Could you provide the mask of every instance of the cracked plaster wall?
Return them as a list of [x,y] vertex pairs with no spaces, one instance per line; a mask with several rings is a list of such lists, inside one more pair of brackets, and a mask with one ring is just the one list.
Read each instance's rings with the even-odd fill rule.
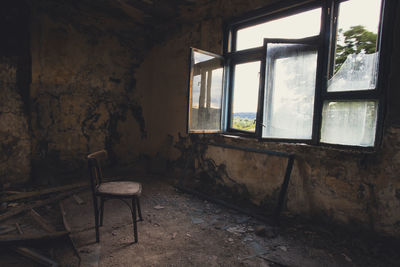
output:
[[[225,186],[227,192],[244,196],[244,199],[262,207],[277,189],[276,179],[283,176],[286,160],[257,154],[209,146],[193,146],[200,141],[214,142],[296,153],[296,158],[289,189],[286,210],[292,214],[300,214],[324,220],[353,225],[400,237],[400,132],[398,115],[400,111],[397,101],[400,84],[398,73],[400,69],[399,54],[400,41],[398,33],[394,35],[393,52],[391,56],[391,73],[388,80],[389,95],[388,112],[385,121],[383,143],[377,152],[370,154],[345,150],[341,151],[327,148],[292,144],[272,143],[221,136],[194,135],[190,136],[186,134],[188,82],[188,60],[189,46],[221,54],[222,50],[222,27],[224,21],[265,4],[265,1],[227,1],[219,0],[197,9],[188,10],[186,15],[191,17],[193,24],[183,25],[181,30],[172,36],[165,42],[154,47],[146,57],[136,74],[139,98],[141,103],[148,133],[148,137],[145,141],[145,152],[152,158],[162,158],[169,162],[172,168],[182,169],[189,157],[189,151],[194,148],[196,157],[189,164],[194,182],[207,185],[211,191],[220,190]],[[397,15],[394,33],[400,32],[400,21]],[[400,13],[400,5],[398,5],[396,14]]]
[[58,183],[70,174],[80,174],[86,170],[85,156],[90,152],[105,148],[109,151],[111,162],[121,164],[130,164],[137,155],[137,147],[141,140],[147,136],[141,108],[132,96],[135,87],[134,70],[141,60],[144,49],[135,49],[122,42],[113,34],[102,29],[102,25],[106,25],[107,21],[98,20],[98,27],[88,27],[83,17],[79,24],[73,24],[38,5],[33,5],[31,29],[32,43],[31,49],[32,59],[32,81],[30,95],[32,130],[32,160],[34,181],[42,183]]
[[1,92],[0,97],[0,141],[1,145],[0,160],[0,183],[3,185],[9,183],[22,183],[29,180],[31,167],[30,162],[30,149],[31,141],[27,117],[24,111],[24,105],[21,96],[18,92],[17,87],[17,57],[0,56],[0,88]]
[[21,8],[21,4],[18,0],[3,3],[0,12],[0,35],[2,39],[0,42],[0,142],[0,183],[4,188],[8,184],[15,183],[23,183],[29,180],[30,176],[31,166],[30,158],[31,154],[31,142],[29,124],[29,117],[27,113],[26,97],[29,90],[29,49],[27,19],[26,8]]

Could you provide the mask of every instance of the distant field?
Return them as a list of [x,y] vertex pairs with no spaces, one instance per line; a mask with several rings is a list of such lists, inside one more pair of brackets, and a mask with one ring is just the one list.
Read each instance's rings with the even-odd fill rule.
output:
[[233,116],[233,128],[241,130],[250,131],[255,131],[255,125],[256,113],[247,112],[244,112],[240,113],[234,113]]

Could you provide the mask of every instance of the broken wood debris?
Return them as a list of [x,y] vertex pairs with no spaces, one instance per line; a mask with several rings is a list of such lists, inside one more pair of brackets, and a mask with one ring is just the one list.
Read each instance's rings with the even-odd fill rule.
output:
[[13,226],[1,226],[0,229],[0,235],[6,234],[12,232],[16,230],[17,229]]
[[71,232],[71,228],[68,223],[66,219],[66,213],[63,205],[60,201],[59,203],[59,206],[60,208],[63,221],[64,226],[67,231],[70,232]]
[[62,192],[70,190],[77,188],[84,187],[88,186],[88,183],[78,183],[76,184],[68,185],[55,187],[44,189],[38,191],[24,192],[13,192],[14,195],[10,196],[5,196],[1,198],[0,197],[0,202],[8,202],[17,200],[22,199],[34,197],[41,196],[57,192]]
[[[69,242],[72,246],[73,250],[80,262],[81,258],[70,235],[71,229],[65,217],[66,213],[62,204],[60,201],[72,195],[79,206],[85,202],[75,194],[87,188],[88,183],[81,183],[72,185],[49,188],[43,190],[28,192],[12,192],[16,194],[10,196],[10,192],[1,194],[0,201],[6,204],[6,208],[12,206],[13,208],[9,209],[4,213],[0,215],[0,222],[20,214],[27,212],[34,222],[35,222],[48,233],[43,234],[39,233],[30,233],[24,234],[20,225],[18,222],[10,226],[0,228],[0,234],[4,234],[0,238],[0,247],[6,247],[10,248],[19,254],[36,262],[44,266],[58,266],[58,263],[34,249],[29,248],[29,246],[44,245],[50,245],[60,241]],[[45,206],[49,211],[59,201],[64,229],[67,231],[57,231],[56,227],[46,218],[39,214],[38,209]],[[21,200],[26,199],[25,203],[21,202],[8,203],[10,201]],[[19,235],[7,234],[14,231],[18,231]],[[33,197],[40,198],[42,200],[33,201]],[[51,247],[48,255],[53,255]]]
[[19,233],[19,234],[23,234],[23,232],[21,226],[18,224],[20,223],[16,223],[16,228]]
[[54,267],[59,266],[58,263],[46,257],[31,249],[24,247],[18,247],[13,250],[20,254],[26,257],[31,259],[36,262],[45,266],[49,266]]
[[61,201],[60,200],[59,205],[63,221],[64,228],[68,231],[68,238],[73,249],[75,254],[77,257],[79,261],[79,263],[81,262],[81,258],[77,248],[74,241],[71,236],[71,228],[66,219],[66,213],[63,205]]
[[84,202],[78,195],[74,194],[72,196],[78,205],[80,205],[84,204]]
[[29,245],[39,245],[53,242],[57,240],[61,240],[67,238],[69,233],[66,231],[57,231],[59,232],[40,234],[35,234],[13,235],[6,235],[0,236],[0,247],[8,246]]
[[68,197],[73,194],[83,190],[86,188],[82,187],[72,191],[61,193],[55,196],[53,196],[45,200],[39,201],[33,204],[28,204],[22,205],[19,207],[6,212],[5,213],[0,215],[0,222],[19,214],[30,210],[36,208],[49,204],[56,203],[56,202]]
[[[46,257],[31,249],[24,247],[17,247],[13,250],[15,251],[23,256],[24,256],[31,259],[36,262],[45,266],[49,266],[54,267],[58,266],[58,263]],[[16,223],[16,227],[20,235],[24,234],[23,233],[23,232],[19,224],[20,223]]]
[[33,209],[31,209],[30,212],[31,217],[45,230],[50,233],[56,232],[56,230],[54,226],[52,225],[38,213]]

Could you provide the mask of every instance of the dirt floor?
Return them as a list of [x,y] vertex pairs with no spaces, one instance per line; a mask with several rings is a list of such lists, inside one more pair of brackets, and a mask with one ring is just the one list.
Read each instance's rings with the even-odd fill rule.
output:
[[[170,184],[151,177],[144,177],[143,182],[143,193],[141,203],[144,222],[138,222],[139,243],[132,245],[133,237],[132,221],[128,207],[119,200],[106,201],[104,223],[100,231],[100,243],[95,243],[93,207],[90,190],[85,190],[77,195],[85,202],[79,205],[72,196],[63,201],[68,221],[72,228],[72,238],[81,258],[80,266],[400,266],[400,257],[396,243],[343,231],[332,227],[302,223],[293,219],[278,228],[268,225],[242,214],[178,191]],[[63,266],[78,266],[79,262],[69,243],[54,244],[51,256]],[[14,253],[3,249],[0,255],[0,266],[38,266]]]

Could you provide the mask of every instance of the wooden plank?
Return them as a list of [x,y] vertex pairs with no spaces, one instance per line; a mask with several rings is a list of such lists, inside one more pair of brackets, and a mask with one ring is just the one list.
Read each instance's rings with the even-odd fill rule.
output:
[[[34,261],[45,266],[51,266],[53,267],[58,266],[58,263],[36,252],[31,249],[24,247],[17,247],[13,249],[13,250],[22,255],[33,260]],[[16,227],[20,235],[24,234],[19,224],[17,223],[16,222]]]
[[65,191],[74,189],[76,188],[88,186],[88,185],[87,181],[86,183],[80,183],[69,185],[55,187],[39,190],[40,191],[23,192],[10,196],[5,196],[1,198],[0,197],[0,202],[7,202],[33,197],[40,196],[52,193]]
[[18,234],[23,234],[23,232],[21,227],[18,222],[17,224],[16,222],[16,227],[18,232],[20,233]]
[[6,190],[8,191],[3,191],[2,194],[17,194],[26,193],[24,192],[18,191],[14,191]]
[[81,198],[77,195],[76,194],[72,195],[72,196],[78,205],[81,205],[85,203],[82,199],[83,198]]
[[12,232],[16,230],[16,228],[12,226],[7,226],[3,228],[4,229],[0,231],[0,235],[6,234]]
[[82,187],[69,192],[65,192],[49,198],[45,200],[36,202],[37,203],[31,204],[26,204],[19,207],[11,210],[5,213],[0,215],[0,222],[10,218],[19,214],[30,210],[36,208],[49,204],[51,204],[56,203],[56,202],[68,197],[73,194],[81,191],[87,188]]
[[60,200],[59,204],[63,220],[63,223],[65,228],[69,233],[68,237],[70,241],[70,242],[75,254],[80,262],[81,262],[81,258],[78,250],[76,246],[74,241],[71,236],[71,228],[66,219],[66,213],[63,205],[61,201]]
[[71,228],[68,223],[66,219],[66,213],[63,205],[60,201],[59,204],[63,220],[63,222],[65,229],[69,232],[71,232]]
[[29,258],[38,263],[44,266],[49,266],[54,267],[59,266],[59,264],[51,259],[44,256],[31,249],[24,247],[18,247],[13,250],[25,257]]
[[0,236],[0,247],[16,246],[21,245],[29,246],[40,245],[57,241],[58,240],[64,240],[69,237],[68,236],[69,233],[66,231],[58,231],[60,232],[41,234],[35,234],[13,235],[6,235]]
[[52,225],[38,213],[33,209],[31,209],[30,212],[30,214],[35,221],[45,230],[50,233],[56,232],[56,230],[54,226]]

